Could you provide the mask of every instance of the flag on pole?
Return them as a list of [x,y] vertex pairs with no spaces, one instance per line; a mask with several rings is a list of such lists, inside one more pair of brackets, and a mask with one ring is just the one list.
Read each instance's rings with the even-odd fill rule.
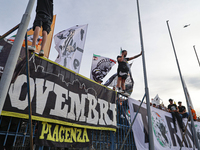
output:
[[93,54],[93,58],[91,68],[90,80],[91,79],[95,81],[99,81],[97,80],[102,79],[106,76],[113,66],[114,65],[116,64],[116,61],[112,59],[105,57],[101,57],[103,56]]
[[77,73],[79,73],[80,66],[82,58],[82,53],[83,55],[85,41],[86,37],[87,29],[88,25],[77,25],[75,26],[60,32],[55,35],[54,38],[55,43],[55,47],[58,52],[58,56],[56,60],[54,61],[61,65],[74,71]]
[[160,100],[161,100],[159,96],[157,95],[159,94],[157,94],[152,101],[153,104],[160,105]]
[[[47,59],[49,56],[50,51],[52,40],[52,39],[54,31],[56,16],[55,14],[53,17],[53,20],[51,26],[51,30],[47,37],[47,41],[44,49],[44,55]],[[32,45],[34,30],[33,32],[33,28],[29,28],[27,31],[27,37],[29,47],[31,45]],[[36,43],[36,51],[34,52],[39,53],[40,49],[41,49],[42,37],[42,28],[39,33],[39,36]],[[7,40],[10,41],[13,43],[15,39],[16,35],[14,35]],[[24,48],[25,46],[25,39],[22,45]]]
[[114,74],[106,81],[104,85],[106,86],[115,87],[116,87],[117,83],[117,77],[118,79],[117,74],[116,72],[115,74]]
[[122,51],[122,46],[120,50],[120,54],[121,56],[123,49]]

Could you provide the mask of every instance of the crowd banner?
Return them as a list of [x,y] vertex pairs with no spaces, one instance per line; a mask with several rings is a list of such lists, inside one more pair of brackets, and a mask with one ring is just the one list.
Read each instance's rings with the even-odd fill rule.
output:
[[[1,40],[0,41],[0,79],[2,75],[5,68],[5,67],[7,60],[8,57],[13,43],[10,42],[5,39]],[[16,68],[20,68],[20,65],[23,65],[25,61],[25,59],[24,59],[26,55],[25,54],[25,48],[23,47],[22,46],[21,51],[17,62],[17,66],[19,66]],[[17,71],[14,72],[17,73]]]
[[[152,107],[151,106],[152,118],[152,124],[154,136],[154,142],[155,150],[179,150],[180,148],[183,137],[183,133],[181,129],[178,127],[178,123],[176,121],[177,132],[175,131],[171,113]],[[137,116],[132,128],[137,149],[147,150],[149,149],[148,128],[147,116],[146,104],[142,104],[142,105]],[[184,150],[193,150],[193,146],[197,149],[195,145],[195,141],[193,144],[193,136],[191,130],[191,123],[189,122],[187,126],[186,133],[185,137],[183,141],[183,146],[182,146]],[[140,101],[138,101],[130,98],[128,99],[131,116],[131,121],[133,121],[134,116],[135,116],[138,109],[139,109]],[[200,143],[200,122],[195,122],[195,127]],[[187,120],[188,119],[184,118],[183,117],[183,122],[186,126]]]
[[80,66],[82,58],[82,55],[84,50],[84,46],[86,38],[87,29],[88,25],[77,25],[65,30],[58,33],[54,36],[55,46],[55,47],[58,52],[58,56],[55,62],[78,73],[79,73]]
[[116,64],[116,61],[112,59],[105,57],[101,57],[103,56],[93,54],[93,58],[91,68],[90,80],[91,79],[95,81],[99,81],[97,80],[102,79],[106,76],[113,66],[114,65]]
[[82,128],[78,128],[67,126],[66,126],[55,124],[44,122],[39,122],[38,127],[38,128],[35,140],[36,145],[42,146],[55,147],[75,148],[81,148],[88,147],[92,144],[91,137],[91,131],[90,129]]
[[[59,124],[90,129],[109,130],[116,131],[116,92],[85,77],[78,74],[43,57],[41,58],[34,54],[32,54],[29,59],[30,71],[30,91],[32,107],[32,116],[33,120],[46,121],[46,122]],[[26,71],[25,62],[20,67],[16,68],[15,71],[12,82],[9,87],[7,97],[3,108],[2,115],[6,116],[10,116],[24,118],[28,118],[28,101],[26,89],[27,88]]]

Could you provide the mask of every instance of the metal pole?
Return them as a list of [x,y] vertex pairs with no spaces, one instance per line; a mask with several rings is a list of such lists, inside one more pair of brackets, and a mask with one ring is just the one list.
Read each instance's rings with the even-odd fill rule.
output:
[[179,64],[178,59],[176,53],[175,47],[173,41],[169,25],[168,21],[169,23],[169,20],[168,20],[166,21],[170,37],[172,45],[174,52],[175,57],[176,59],[177,65],[179,72],[179,73],[181,80],[185,96],[186,100],[187,106],[191,120],[191,127],[193,128],[195,141],[196,141],[196,146],[198,149],[199,150],[200,150],[199,144],[198,141],[197,134],[195,129],[193,117],[191,113],[191,111],[189,105],[188,97],[186,91],[186,90],[183,79]]
[[30,19],[30,15],[35,2],[35,0],[29,0],[29,2],[27,6],[26,10],[22,18],[15,40],[12,47],[8,58],[6,63],[4,72],[3,73],[2,77],[0,81],[0,114],[1,114],[3,107],[7,94],[8,89],[13,75],[14,70],[16,66],[16,65],[19,55],[22,45],[25,35],[25,34],[27,30]]
[[27,36],[27,32],[26,34],[25,39],[25,43],[26,49],[25,47],[26,53],[26,66],[27,82],[27,86],[28,100],[29,116],[29,126],[30,142],[30,150],[33,150],[33,135],[32,120],[32,110],[31,101],[30,96],[31,98],[30,93],[30,82],[29,77],[30,77],[29,62],[29,58],[28,47]]
[[17,29],[18,29],[20,24],[17,25],[4,34],[1,36],[0,35],[0,40],[4,39],[4,38],[13,32]]
[[197,60],[199,64],[200,67],[200,62],[195,48],[195,44],[193,47],[197,58]]
[[143,43],[142,30],[140,16],[139,4],[138,0],[136,0],[137,2],[138,17],[139,25],[140,36],[141,48],[142,52],[143,68],[144,76],[145,86],[146,102],[147,107],[148,121],[148,128],[149,144],[149,150],[154,150],[154,140],[153,135],[152,122],[152,118],[150,104],[149,94],[148,85],[147,79],[146,66],[145,61],[144,48]]
[[[132,130],[132,127],[136,118],[138,114],[142,104],[143,104],[144,98],[146,97],[146,93],[143,98],[137,111],[135,116],[134,117],[133,121],[131,122],[130,127],[127,133],[122,145],[120,149],[121,150],[122,150],[125,143],[131,130]],[[126,119],[128,120],[127,117]],[[123,110],[123,107],[122,108]],[[125,116],[126,118],[126,115]]]

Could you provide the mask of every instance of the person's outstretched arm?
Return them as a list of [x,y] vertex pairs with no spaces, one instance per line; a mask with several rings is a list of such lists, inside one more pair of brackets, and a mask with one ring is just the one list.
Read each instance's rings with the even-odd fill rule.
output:
[[142,50],[141,53],[132,57],[129,58],[129,60],[135,59],[136,58],[142,55]]
[[124,58],[124,55],[122,53],[121,57],[117,58],[117,61],[122,62]]

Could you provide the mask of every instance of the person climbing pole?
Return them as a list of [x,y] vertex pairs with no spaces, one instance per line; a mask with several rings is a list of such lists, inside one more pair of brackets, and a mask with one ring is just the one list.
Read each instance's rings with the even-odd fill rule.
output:
[[[128,76],[129,71],[129,67],[127,66],[127,62],[136,58],[142,55],[142,50],[141,53],[135,56],[128,58],[126,58],[127,54],[127,51],[126,50],[122,50],[121,55],[122,56],[117,56],[118,66],[117,73],[118,77],[117,84],[117,89],[119,93],[121,93],[126,94],[125,89],[126,91],[125,86],[125,81]],[[128,92],[127,95],[129,95]]]

